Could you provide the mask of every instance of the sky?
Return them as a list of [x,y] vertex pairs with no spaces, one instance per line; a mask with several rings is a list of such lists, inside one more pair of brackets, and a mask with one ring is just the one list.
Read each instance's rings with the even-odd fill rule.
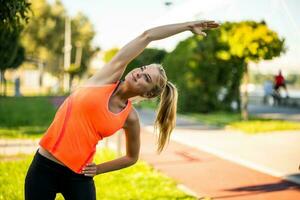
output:
[[[71,16],[80,11],[87,15],[93,24],[96,31],[96,36],[93,43],[104,50],[116,47],[121,47],[148,28],[161,25],[203,19],[212,19],[220,22],[229,21],[252,20],[265,20],[270,28],[279,33],[280,36],[285,38],[288,51],[286,54],[278,59],[274,59],[274,62],[261,62],[265,65],[277,65],[276,70],[284,65],[288,69],[300,72],[300,43],[300,1],[296,0],[250,0],[252,1],[239,0],[167,0],[173,3],[169,6],[165,6],[166,0],[90,0],[83,1],[78,0],[62,0],[68,12]],[[148,46],[162,48],[171,51],[176,45],[180,41],[191,35],[188,31],[163,40],[153,42]],[[55,0],[49,0],[50,3]]]

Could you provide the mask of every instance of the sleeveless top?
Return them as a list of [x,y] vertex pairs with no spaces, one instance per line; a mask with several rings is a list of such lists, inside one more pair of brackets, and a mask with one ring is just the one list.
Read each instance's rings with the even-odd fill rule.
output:
[[99,140],[112,135],[118,130],[122,128],[132,107],[130,99],[128,100],[125,108],[119,113],[114,113],[109,110],[109,100],[111,96],[120,83],[120,80],[115,83],[102,86],[85,86],[77,88],[73,93],[67,97],[57,111],[53,121],[38,144],[48,151],[56,158],[63,163],[74,172],[79,173],[85,165],[91,162],[96,151],[96,146]]

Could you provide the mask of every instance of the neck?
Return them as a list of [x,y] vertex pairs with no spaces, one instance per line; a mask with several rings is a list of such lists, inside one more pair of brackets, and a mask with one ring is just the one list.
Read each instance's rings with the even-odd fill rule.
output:
[[130,97],[131,98],[137,96],[137,95],[129,91],[127,86],[125,82],[123,81],[122,80],[116,90],[112,96],[118,99],[122,102],[126,103]]

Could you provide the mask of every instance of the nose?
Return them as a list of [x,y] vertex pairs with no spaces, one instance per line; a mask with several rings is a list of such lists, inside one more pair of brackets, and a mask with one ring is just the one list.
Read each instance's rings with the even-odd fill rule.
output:
[[136,74],[137,78],[140,78],[140,73],[138,71]]

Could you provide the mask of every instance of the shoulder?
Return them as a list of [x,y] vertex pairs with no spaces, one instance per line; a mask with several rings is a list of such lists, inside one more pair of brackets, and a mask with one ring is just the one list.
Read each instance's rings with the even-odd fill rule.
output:
[[139,125],[139,116],[137,111],[132,105],[132,108],[128,115],[128,116],[123,127],[124,128],[129,128],[131,126],[135,125]]
[[124,67],[126,67],[127,66],[122,66],[119,62],[111,61],[110,62],[106,64],[99,70],[93,75],[85,81],[85,84],[90,85],[101,85],[112,84],[120,80],[121,76],[122,76]]

